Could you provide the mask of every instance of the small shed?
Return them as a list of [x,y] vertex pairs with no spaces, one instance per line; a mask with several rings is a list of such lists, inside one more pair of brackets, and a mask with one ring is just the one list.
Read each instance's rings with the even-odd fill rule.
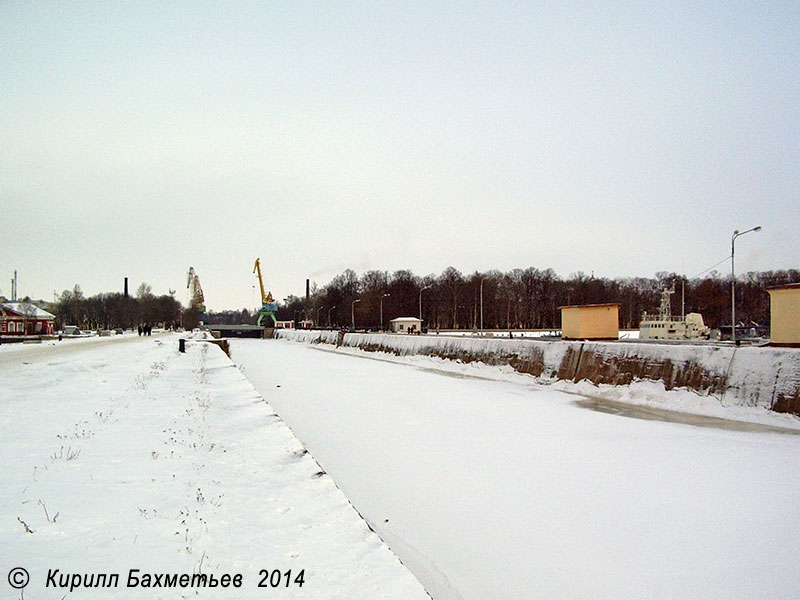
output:
[[390,321],[391,331],[395,333],[409,333],[420,332],[422,320],[414,317],[398,317]]
[[55,316],[31,303],[27,302],[11,302],[0,305],[0,335],[52,335],[54,331],[54,324]]
[[800,346],[800,283],[795,283],[771,287],[767,289],[770,296],[770,304],[771,326],[770,337],[771,343],[778,345]]
[[559,307],[562,318],[562,338],[566,340],[576,339],[595,340],[617,340],[619,336],[619,303],[563,306]]

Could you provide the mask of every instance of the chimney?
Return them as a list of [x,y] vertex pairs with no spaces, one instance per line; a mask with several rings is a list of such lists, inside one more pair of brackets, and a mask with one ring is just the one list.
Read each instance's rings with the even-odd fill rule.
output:
[[124,280],[124,296],[127,298],[129,294],[128,291],[128,277],[125,277]]
[[310,296],[310,284],[309,279],[306,279],[306,300],[309,300]]

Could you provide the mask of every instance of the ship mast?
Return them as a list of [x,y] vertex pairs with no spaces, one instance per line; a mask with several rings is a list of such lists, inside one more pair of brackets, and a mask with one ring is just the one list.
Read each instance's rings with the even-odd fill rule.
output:
[[664,289],[661,293],[661,300],[659,312],[659,316],[660,320],[665,321],[671,321],[671,306],[670,297],[675,291],[674,281],[671,289]]

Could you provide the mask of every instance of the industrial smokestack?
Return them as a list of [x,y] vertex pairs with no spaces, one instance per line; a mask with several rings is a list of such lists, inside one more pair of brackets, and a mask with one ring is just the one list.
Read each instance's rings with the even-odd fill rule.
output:
[[125,277],[124,280],[124,296],[127,298],[129,296],[128,287],[128,277]]
[[309,279],[306,279],[306,300],[309,300],[310,296],[310,283]]

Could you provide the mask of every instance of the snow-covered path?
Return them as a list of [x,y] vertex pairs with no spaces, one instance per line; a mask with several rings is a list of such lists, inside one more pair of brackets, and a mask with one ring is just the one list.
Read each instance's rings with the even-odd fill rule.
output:
[[[428,597],[419,583],[366,525],[341,493],[253,387],[217,346],[189,341],[185,355],[178,352],[178,336],[165,336],[7,347],[0,352],[0,466],[0,598],[33,600],[48,598],[295,598],[423,600]],[[202,573],[220,578],[225,574],[242,575],[242,588],[168,587],[126,588],[129,570],[165,576]],[[10,571],[24,567],[31,578],[23,593],[11,588]],[[119,583],[111,589],[68,589],[74,581],[97,584],[101,573],[105,584],[116,574]],[[258,587],[268,571],[279,588]],[[48,573],[58,569],[52,583],[48,588]],[[302,588],[296,577],[303,571]]]
[[235,340],[231,356],[364,516],[438,600],[562,598],[795,598],[800,587],[800,573],[792,559],[800,553],[800,475],[800,436],[775,433],[740,432],[621,417],[576,407],[575,396],[531,384],[465,379],[285,341]]

